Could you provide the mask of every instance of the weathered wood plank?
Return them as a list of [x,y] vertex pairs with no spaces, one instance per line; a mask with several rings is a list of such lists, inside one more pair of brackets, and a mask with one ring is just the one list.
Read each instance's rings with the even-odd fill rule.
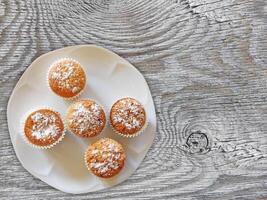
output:
[[[60,1],[36,0],[28,1],[0,0],[0,121],[1,139],[0,154],[0,199],[76,199],[138,199],[216,199],[267,199],[267,105],[266,101],[267,87],[267,40],[266,36],[267,26],[267,2],[263,0],[223,0],[156,0],[88,1],[84,0],[70,1]],[[92,43],[103,46],[114,51],[130,61],[143,73],[149,84],[155,102],[158,120],[158,129],[155,141],[144,161],[134,175],[125,182],[113,188],[95,193],[75,196],[56,191],[42,182],[34,178],[22,168],[14,153],[8,133],[6,117],[6,109],[8,98],[19,77],[31,62],[40,55],[52,50],[71,45]]]

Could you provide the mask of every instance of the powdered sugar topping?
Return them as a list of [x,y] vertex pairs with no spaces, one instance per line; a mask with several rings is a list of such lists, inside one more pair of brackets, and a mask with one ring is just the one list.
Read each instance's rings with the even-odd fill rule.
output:
[[[102,146],[102,149],[95,149],[91,150],[91,154],[93,157],[92,161],[89,165],[90,168],[96,171],[101,174],[105,174],[106,173],[110,170],[115,170],[119,168],[120,166],[119,162],[121,161],[122,157],[122,153],[118,146],[113,143],[108,143],[110,144],[104,142]],[[97,157],[101,157],[101,159],[96,159]]]
[[39,140],[43,140],[50,137],[54,137],[58,135],[59,134],[61,130],[60,129],[57,125],[56,123],[56,119],[54,115],[45,115],[40,112],[37,112],[31,116],[31,118],[33,122],[32,131],[31,129],[32,136]]
[[100,120],[100,116],[102,108],[97,104],[96,103],[92,103],[90,106],[86,106],[86,107],[81,103],[77,103],[77,104],[74,109],[76,109],[75,110],[72,115],[70,121],[70,123],[74,125],[76,130],[74,130],[80,134],[81,134],[84,132],[91,131],[96,129],[102,126],[103,126],[104,121]]
[[[79,83],[77,79],[76,74],[77,67],[74,66],[75,62],[77,65],[76,61],[72,60],[63,60],[56,63],[54,64],[54,68],[55,68],[51,73],[51,78],[56,81],[57,81],[58,87],[62,89],[67,89],[74,93],[76,93],[80,91],[82,89],[79,87]],[[75,79],[76,77],[76,81]]]
[[136,101],[132,99],[126,98],[117,102],[114,107],[115,111],[115,112],[112,113],[112,121],[115,123],[119,123],[125,126],[125,128],[131,130],[129,129],[141,128],[145,119],[145,113],[143,107]]

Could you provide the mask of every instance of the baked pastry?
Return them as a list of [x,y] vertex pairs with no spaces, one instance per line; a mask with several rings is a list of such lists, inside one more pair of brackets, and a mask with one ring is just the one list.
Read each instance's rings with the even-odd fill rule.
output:
[[92,137],[97,135],[101,133],[103,130],[106,124],[106,118],[104,110],[99,104],[92,100],[79,100],[74,103],[68,108],[67,113],[67,117],[66,122],[67,120],[68,129],[73,133],[81,137]]
[[128,137],[132,137],[136,136],[142,132],[146,127],[147,126],[147,122],[146,113],[143,105],[135,99],[127,97],[128,98],[123,98],[116,101],[113,105],[110,111],[110,124],[114,131],[122,136]]
[[49,148],[53,146],[62,140],[64,136],[64,124],[59,113],[50,109],[46,108],[41,108],[29,114],[24,121],[23,126],[23,135],[25,140],[30,144],[35,147],[40,148]]
[[86,84],[86,75],[80,63],[72,59],[66,58],[55,62],[51,66],[48,73],[48,80],[49,86],[52,91],[59,96],[67,99],[71,99],[76,97],[81,94],[81,93],[84,89]]
[[114,176],[120,172],[124,166],[125,161],[126,157],[124,150],[121,144],[120,144],[114,140],[108,138],[104,138],[102,139],[101,139],[89,146],[85,153],[85,163],[88,169],[89,170],[94,174],[99,177],[104,178],[110,178]]

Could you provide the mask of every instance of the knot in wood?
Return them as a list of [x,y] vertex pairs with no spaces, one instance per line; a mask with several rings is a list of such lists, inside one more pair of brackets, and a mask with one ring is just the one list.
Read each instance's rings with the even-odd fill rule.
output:
[[209,144],[209,140],[206,134],[201,132],[202,131],[198,131],[191,133],[188,137],[186,141],[186,145],[187,149],[190,153],[205,153],[209,151],[209,147],[208,149]]

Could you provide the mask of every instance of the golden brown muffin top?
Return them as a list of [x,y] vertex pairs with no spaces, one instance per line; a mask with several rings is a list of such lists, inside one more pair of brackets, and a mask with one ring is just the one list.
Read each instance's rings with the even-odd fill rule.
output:
[[111,109],[110,114],[110,122],[114,129],[118,132],[125,135],[133,135],[135,134],[143,128],[146,122],[146,115],[144,107],[136,100],[132,98],[123,98],[114,103]]
[[84,89],[86,82],[86,75],[83,69],[80,64],[76,61],[71,59],[63,59],[54,63],[50,68],[48,75],[48,79],[50,88],[58,95],[65,98],[69,98],[73,97],[77,95]]
[[120,172],[124,165],[124,164],[126,157],[124,150],[121,144],[120,144],[114,140],[107,138],[103,138],[88,147],[85,154],[85,161],[87,166],[92,172],[94,174],[99,177],[105,178],[109,178],[114,176]]
[[48,146],[55,143],[62,135],[64,131],[64,124],[62,120],[61,119],[60,114],[54,111],[47,109],[40,109],[31,113],[26,119],[24,125],[24,133],[26,137],[29,141],[31,143],[38,146]]
[[71,105],[68,109],[67,114],[67,120],[68,126],[70,131],[79,136],[84,137],[91,137],[96,135],[100,133],[104,129],[106,122],[105,112],[104,111],[102,107],[92,100],[79,100]]

